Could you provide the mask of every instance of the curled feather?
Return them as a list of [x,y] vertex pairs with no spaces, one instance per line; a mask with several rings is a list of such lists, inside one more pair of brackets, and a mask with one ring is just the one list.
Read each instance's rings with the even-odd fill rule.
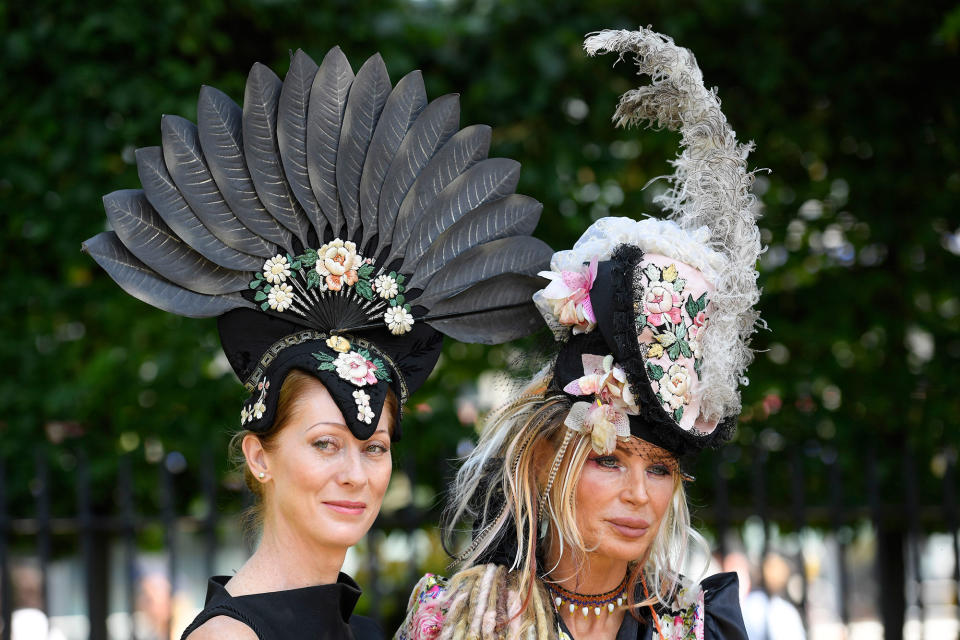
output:
[[650,76],[651,83],[623,94],[613,117],[618,126],[641,124],[681,131],[681,153],[672,163],[676,171],[669,179],[670,189],[656,200],[680,227],[692,232],[705,225],[710,231],[709,247],[728,258],[726,267],[716,276],[715,310],[710,319],[710,330],[703,333],[701,347],[704,354],[701,381],[702,395],[701,413],[709,420],[740,413],[738,386],[753,355],[748,343],[760,320],[754,306],[759,298],[756,265],[763,247],[756,222],[760,205],[751,191],[754,176],[745,163],[753,144],[740,144],[722,111],[717,93],[707,89],[693,53],[674,44],[672,39],[648,29],[636,31],[610,30],[590,35],[583,46],[590,55],[609,52],[633,56],[640,74]]

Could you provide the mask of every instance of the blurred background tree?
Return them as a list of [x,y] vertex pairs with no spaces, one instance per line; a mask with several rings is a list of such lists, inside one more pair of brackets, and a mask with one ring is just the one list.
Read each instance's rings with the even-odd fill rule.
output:
[[[960,418],[960,315],[958,194],[960,6],[954,2],[714,0],[699,1],[357,0],[303,4],[281,0],[1,4],[0,200],[3,268],[8,295],[0,297],[0,358],[7,372],[0,384],[0,445],[13,513],[31,514],[35,456],[49,460],[52,486],[70,487],[79,451],[90,459],[96,508],[112,510],[118,457],[132,453],[137,503],[146,512],[154,505],[157,463],[176,472],[178,511],[196,510],[200,483],[193,470],[209,459],[227,487],[238,487],[224,453],[244,394],[219,352],[214,322],[183,320],[129,298],[79,250],[80,242],[105,228],[101,194],[138,186],[133,150],[158,144],[161,113],[195,118],[199,85],[216,85],[240,102],[247,69],[258,60],[284,75],[291,50],[302,48],[317,60],[338,43],[356,68],[373,52],[381,52],[394,81],[420,67],[431,99],[452,90],[461,94],[463,124],[486,123],[494,127],[492,155],[511,156],[524,164],[519,191],[538,198],[546,205],[537,235],[556,248],[568,247],[594,218],[658,212],[651,200],[666,187],[653,179],[667,173],[679,138],[668,132],[614,130],[609,120],[619,95],[639,82],[630,63],[584,56],[581,38],[590,30],[651,25],[696,53],[708,85],[715,85],[740,139],[756,141],[757,192],[764,202],[761,310],[770,330],[759,332],[737,442],[724,454],[733,504],[751,501],[749,452],[764,451],[774,463],[800,451],[809,468],[836,460],[845,480],[840,499],[846,508],[867,504],[866,458],[875,457],[883,496],[895,505],[903,500],[903,470],[915,469],[920,503],[939,504],[942,477],[956,456]],[[472,399],[479,374],[509,365],[517,348],[447,345],[441,366],[415,398],[397,458],[429,496],[442,490],[445,468],[436,463],[474,435]],[[826,504],[837,491],[826,474],[812,473],[806,489],[810,503]],[[774,472],[765,487],[770,504],[790,504],[790,477]],[[892,516],[880,547],[896,554],[906,522]],[[56,495],[53,513],[73,513],[74,495]],[[711,501],[708,476],[694,489],[699,502]],[[236,508],[240,493],[226,492],[223,508]]]

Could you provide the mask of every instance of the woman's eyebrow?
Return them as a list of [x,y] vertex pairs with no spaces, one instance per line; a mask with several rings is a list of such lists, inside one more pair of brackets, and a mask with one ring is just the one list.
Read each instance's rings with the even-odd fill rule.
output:
[[347,429],[347,426],[343,423],[332,421],[320,421],[307,426],[303,431],[303,433],[307,433],[314,428],[319,426],[324,425],[336,427],[342,429]]

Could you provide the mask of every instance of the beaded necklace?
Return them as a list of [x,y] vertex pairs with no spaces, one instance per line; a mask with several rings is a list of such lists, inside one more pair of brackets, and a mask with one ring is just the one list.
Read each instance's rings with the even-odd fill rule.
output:
[[628,577],[625,575],[620,584],[613,589],[605,593],[590,595],[581,594],[567,590],[560,585],[547,582],[545,584],[553,597],[553,601],[558,611],[566,603],[571,613],[580,608],[586,618],[592,609],[595,616],[599,616],[604,611],[609,614],[624,603]]

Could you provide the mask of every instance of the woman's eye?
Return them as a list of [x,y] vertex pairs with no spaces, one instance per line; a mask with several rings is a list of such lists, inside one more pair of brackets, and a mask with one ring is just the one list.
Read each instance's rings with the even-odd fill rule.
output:
[[671,471],[666,465],[660,464],[655,464],[648,467],[647,472],[657,476],[665,476],[672,475]]
[[331,451],[335,449],[336,444],[334,441],[327,439],[321,439],[313,442],[313,446],[317,449],[323,451]]
[[612,456],[598,456],[592,460],[599,466],[604,468],[613,469],[617,468],[619,466],[619,462],[616,457]]
[[381,455],[390,451],[385,445],[378,443],[372,443],[367,446],[366,451],[369,453],[376,455]]

